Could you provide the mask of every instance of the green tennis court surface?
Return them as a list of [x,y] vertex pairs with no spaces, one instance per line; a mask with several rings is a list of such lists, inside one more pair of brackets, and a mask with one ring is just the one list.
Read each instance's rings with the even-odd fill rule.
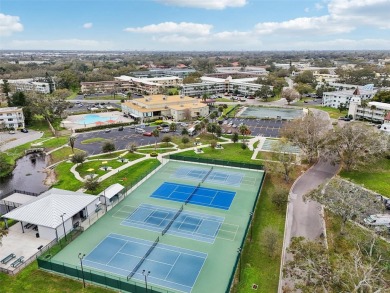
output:
[[[148,278],[148,287],[155,292],[192,292],[196,293],[211,292],[228,292],[237,259],[237,249],[241,247],[264,175],[262,171],[192,163],[171,160],[165,164],[154,174],[54,257],[50,266],[54,271],[80,277],[77,272],[70,273],[79,267],[78,253],[85,253],[85,272],[92,281],[125,291],[128,285],[144,287],[142,271],[150,271]],[[190,186],[195,187],[200,183],[202,188],[235,195],[228,210],[207,206],[180,202],[151,196],[167,181],[177,186]],[[53,269],[56,265],[61,267],[65,266],[70,269]],[[184,173],[183,170],[187,170],[186,176],[177,176]],[[132,286],[128,291],[136,292]],[[187,196],[193,194],[186,192]]]

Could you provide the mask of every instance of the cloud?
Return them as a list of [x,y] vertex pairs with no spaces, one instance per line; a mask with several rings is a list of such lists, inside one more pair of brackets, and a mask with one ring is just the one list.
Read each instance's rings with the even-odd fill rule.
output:
[[260,35],[279,34],[316,34],[318,33],[325,34],[346,33],[351,31],[355,28],[352,26],[347,24],[341,25],[339,22],[336,26],[335,20],[331,16],[327,15],[326,16],[314,17],[303,17],[281,22],[270,22],[258,23],[255,27],[255,32]]
[[246,5],[248,1],[246,0],[156,0],[156,1],[167,5],[185,7],[201,8],[206,9],[210,9],[221,10],[230,7],[242,7]]
[[0,36],[9,36],[16,32],[20,32],[23,31],[23,26],[20,22],[20,18],[17,16],[6,15],[2,13],[0,13]]
[[103,42],[94,40],[68,39],[59,39],[55,40],[14,40],[1,45],[5,48],[1,49],[34,49],[63,50],[106,50],[113,49],[114,45],[110,42],[106,41]]
[[[302,17],[280,22],[266,22],[255,24],[255,30],[259,35],[282,34],[298,35],[307,34],[340,34],[350,32],[362,26],[373,26],[382,29],[390,29],[390,23],[388,20],[390,8],[390,0],[332,0],[322,2],[327,4],[328,14],[316,17]],[[315,3],[316,10],[320,10],[324,7],[322,3]]]
[[129,32],[139,33],[154,34],[170,34],[191,35],[195,35],[204,36],[209,35],[213,25],[182,22],[181,23],[169,22],[163,22],[165,23],[147,25],[143,27],[129,28],[124,29],[124,31]]
[[84,30],[85,29],[89,29],[93,27],[93,23],[86,23],[84,24],[83,25]]

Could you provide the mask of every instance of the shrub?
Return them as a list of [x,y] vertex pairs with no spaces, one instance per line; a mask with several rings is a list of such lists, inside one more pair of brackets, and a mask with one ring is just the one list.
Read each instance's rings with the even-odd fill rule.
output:
[[159,125],[163,123],[163,120],[156,120],[154,123],[157,125]]
[[244,142],[243,144],[242,142],[241,147],[243,150],[247,149],[247,146]]
[[161,141],[165,143],[166,143],[167,146],[168,144],[168,143],[172,141],[172,137],[169,135],[164,135]]
[[85,160],[87,155],[85,155],[87,154],[83,152],[81,153],[77,153],[73,155],[71,159],[72,163],[78,164],[82,164]]
[[231,139],[234,143],[238,142],[239,138],[239,136],[237,132],[234,132]]
[[153,153],[150,153],[150,157],[157,157],[158,155],[159,154],[155,152],[151,152]]
[[181,141],[182,141],[183,144],[187,144],[189,142],[189,138],[187,136],[183,136]]
[[84,188],[88,190],[92,191],[96,190],[99,186],[100,184],[97,179],[92,178],[88,178],[84,183]]
[[105,153],[115,151],[115,146],[114,142],[110,141],[105,141],[102,146],[102,152]]

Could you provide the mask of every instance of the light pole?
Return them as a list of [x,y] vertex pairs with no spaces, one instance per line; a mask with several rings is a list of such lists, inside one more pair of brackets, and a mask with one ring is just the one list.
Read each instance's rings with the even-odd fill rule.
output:
[[145,283],[145,292],[147,293],[148,290],[147,285],[147,278],[151,272],[149,271],[143,270],[142,273],[144,275]]
[[82,263],[84,256],[85,258],[85,254],[79,253],[78,257],[80,260],[82,274],[83,284],[84,289],[85,287],[85,280],[83,268],[83,261]]
[[63,218],[65,214],[66,216],[66,213],[64,213],[61,215],[60,216],[62,219],[62,223],[64,231],[65,240],[67,241],[66,230],[65,231],[64,218]]
[[253,232],[252,227],[253,213],[254,212],[250,212],[250,243],[252,240]]
[[238,282],[240,282],[241,276],[241,256],[242,248],[238,248],[237,251],[239,259],[239,263],[238,276]]

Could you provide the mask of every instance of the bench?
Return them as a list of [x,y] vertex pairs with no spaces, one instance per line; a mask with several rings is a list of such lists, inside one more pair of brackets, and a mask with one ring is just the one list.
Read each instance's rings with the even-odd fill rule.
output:
[[14,261],[11,265],[11,267],[16,268],[20,266],[24,261],[24,257],[22,256],[20,257]]
[[3,264],[6,264],[13,259],[16,258],[16,255],[12,253],[8,255],[8,256],[1,260],[2,265]]

